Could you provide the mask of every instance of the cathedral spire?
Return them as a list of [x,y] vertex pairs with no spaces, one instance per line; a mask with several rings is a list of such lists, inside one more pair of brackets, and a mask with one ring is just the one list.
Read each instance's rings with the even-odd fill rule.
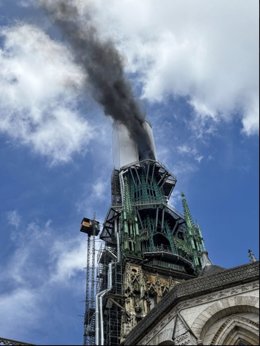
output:
[[188,227],[192,227],[194,224],[190,210],[185,196],[183,192],[181,194],[182,199],[182,203],[183,207],[185,220]]
[[192,248],[193,255],[196,266],[201,268],[203,264],[203,254],[206,251],[201,231],[199,225],[198,225],[194,222],[184,193],[183,192],[181,193],[184,216],[185,221],[187,226],[188,236],[191,248]]

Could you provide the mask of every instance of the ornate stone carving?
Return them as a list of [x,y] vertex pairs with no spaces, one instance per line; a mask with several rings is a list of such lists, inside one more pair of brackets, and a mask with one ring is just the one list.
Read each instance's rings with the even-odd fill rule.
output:
[[[234,316],[236,317],[231,317],[226,319],[226,320],[219,328],[213,338],[210,344],[213,345],[219,344],[217,341],[222,337],[223,339],[223,334],[231,329],[230,326],[235,327],[239,325],[240,324],[243,326],[248,326],[248,330],[250,331],[250,337],[252,337],[252,333],[253,331],[256,338],[256,340],[259,333],[259,323],[257,323],[246,318],[239,316]],[[246,330],[246,328],[243,329]]]
[[159,319],[168,318],[169,310],[178,305],[178,308],[186,308],[191,306],[191,304],[200,305],[209,301],[209,295],[211,300],[221,299],[227,296],[235,296],[250,290],[254,290],[257,286],[257,282],[259,278],[259,262],[255,262],[228,270],[204,277],[199,277],[179,284],[174,288],[164,297],[162,299],[157,309],[153,309],[143,320],[139,322],[135,329],[128,336],[124,345],[137,344],[148,331]]
[[168,277],[154,273],[149,273],[144,271],[141,265],[128,262],[125,268],[123,281],[125,301],[125,312],[123,315],[122,321],[121,334],[124,338],[142,318],[146,316],[150,311],[174,285],[179,282],[170,277]]

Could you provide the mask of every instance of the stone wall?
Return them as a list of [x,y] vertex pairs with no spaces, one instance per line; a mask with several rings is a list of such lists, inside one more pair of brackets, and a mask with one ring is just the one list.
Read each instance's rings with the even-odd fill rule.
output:
[[181,280],[174,279],[170,276],[166,276],[148,272],[143,269],[141,265],[128,262],[125,268],[123,280],[124,294],[125,301],[122,321],[121,334],[121,343],[129,333],[138,323],[142,319],[159,303],[164,295],[177,284]]
[[138,345],[158,345],[162,344],[173,345],[232,345],[247,344],[258,345],[259,325],[259,263],[254,263],[228,270],[218,274],[194,279],[179,284],[159,303],[157,308],[152,310],[144,320],[142,320],[126,339],[125,345],[135,344]]

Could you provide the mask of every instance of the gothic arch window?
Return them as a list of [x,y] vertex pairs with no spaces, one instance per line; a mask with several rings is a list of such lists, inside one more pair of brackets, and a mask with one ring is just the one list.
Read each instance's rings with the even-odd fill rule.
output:
[[207,326],[203,331],[201,335],[201,339],[203,340],[203,344],[212,345],[258,345],[259,341],[258,337],[259,329],[259,324],[256,322],[258,314],[251,307],[247,306],[237,306],[224,309],[220,311],[211,317],[206,324]]
[[[256,317],[254,319],[255,321],[259,314],[259,301],[258,297],[252,296],[235,296],[231,298],[224,298],[219,301],[213,302],[204,310],[198,315],[196,319],[193,323],[191,327],[195,332],[198,336],[200,340],[205,341],[204,339],[210,328],[222,318],[226,317],[227,318],[232,315],[243,314],[244,316],[249,313]],[[210,342],[203,342],[206,344],[210,344]]]
[[226,321],[222,323],[214,337],[211,342],[211,345],[258,345],[259,340],[258,337],[258,328],[257,323],[252,321],[247,318],[240,316],[231,316],[230,318],[226,319]]

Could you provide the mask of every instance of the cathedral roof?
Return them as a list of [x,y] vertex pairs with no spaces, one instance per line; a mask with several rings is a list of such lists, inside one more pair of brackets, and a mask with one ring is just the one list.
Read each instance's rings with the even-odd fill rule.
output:
[[202,269],[199,275],[200,276],[204,276],[213,275],[217,273],[221,272],[225,270],[226,269],[217,265],[212,264],[208,256],[208,254],[205,250],[202,255]]
[[221,272],[225,270],[225,268],[221,267],[220,266],[211,264],[212,265],[205,266],[202,270],[199,276],[202,276],[213,275],[217,273]]

